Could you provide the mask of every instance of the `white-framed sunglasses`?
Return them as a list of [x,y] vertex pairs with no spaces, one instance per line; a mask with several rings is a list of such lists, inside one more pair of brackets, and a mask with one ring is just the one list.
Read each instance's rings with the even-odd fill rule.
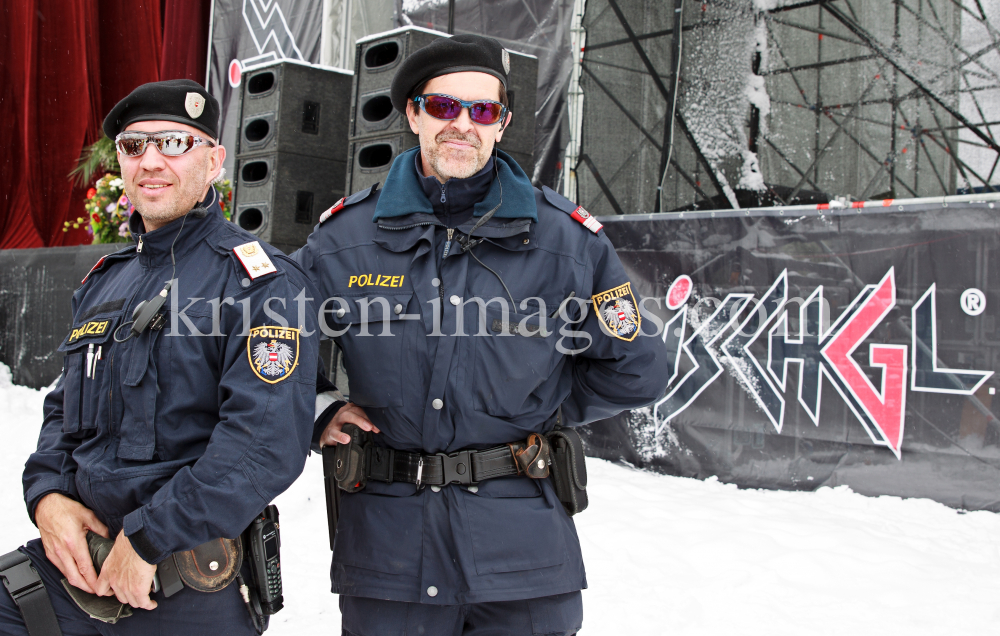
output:
[[212,141],[185,131],[163,131],[150,133],[135,131],[125,131],[116,136],[115,143],[118,152],[129,157],[137,157],[143,155],[149,144],[153,144],[162,155],[172,157],[184,155],[199,146],[206,145],[214,148],[216,144]]

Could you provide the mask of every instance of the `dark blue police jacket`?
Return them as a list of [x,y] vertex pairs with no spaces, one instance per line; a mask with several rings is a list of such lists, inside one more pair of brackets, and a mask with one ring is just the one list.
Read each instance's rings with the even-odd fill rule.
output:
[[[214,188],[205,201],[185,217],[146,234],[138,213],[131,216],[130,226],[138,243],[102,259],[73,296],[73,323],[59,349],[65,356],[64,370],[54,390],[44,400],[44,420],[36,451],[27,459],[23,477],[25,500],[32,520],[37,502],[48,493],[61,493],[92,509],[115,536],[123,528],[140,556],[151,564],[217,537],[235,538],[264,507],[291,484],[303,468],[313,427],[318,342],[298,329],[316,330],[314,310],[302,311],[306,324],[300,325],[295,298],[308,284],[298,267],[281,253],[223,218]],[[170,247],[175,242],[176,280],[165,308],[165,324],[121,343],[137,304],[158,295],[172,274]]]
[[[366,189],[336,206],[293,257],[304,267],[326,303],[321,319],[344,352],[351,401],[362,407],[381,432],[376,442],[401,450],[433,453],[493,447],[553,429],[560,404],[566,424],[580,425],[651,403],[662,394],[668,379],[665,347],[659,338],[640,335],[640,320],[627,276],[609,240],[571,217],[588,218],[577,206],[551,190],[537,191],[515,162],[502,152],[474,177],[442,183],[418,173],[418,147],[397,157],[382,190]],[[522,599],[572,592],[587,586],[575,525],[557,499],[549,480],[510,477],[484,481],[473,487],[416,488],[413,484],[369,482],[364,491],[343,495],[332,568],[334,593],[411,602],[454,604]],[[572,293],[583,302],[603,294],[614,299],[604,307],[616,313],[608,329],[584,303],[569,301],[563,314],[547,320]],[[486,240],[465,252],[457,241],[486,213],[499,204],[496,214],[475,234]],[[509,292],[517,306],[504,318],[501,298],[510,307]],[[475,298],[490,302],[483,311]]]

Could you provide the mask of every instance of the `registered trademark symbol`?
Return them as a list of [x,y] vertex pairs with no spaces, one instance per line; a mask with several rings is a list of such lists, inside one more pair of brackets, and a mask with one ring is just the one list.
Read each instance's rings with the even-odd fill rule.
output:
[[975,288],[969,288],[963,292],[960,298],[960,303],[962,308],[965,313],[971,316],[978,316],[985,310],[986,304],[986,298],[982,291]]

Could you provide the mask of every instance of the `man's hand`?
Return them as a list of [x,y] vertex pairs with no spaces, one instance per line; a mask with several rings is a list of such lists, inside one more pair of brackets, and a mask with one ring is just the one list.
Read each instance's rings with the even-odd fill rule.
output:
[[109,590],[113,591],[118,600],[135,608],[151,610],[157,607],[157,603],[149,598],[156,567],[144,561],[134,550],[128,538],[121,531],[115,540],[115,544],[103,565],[96,587],[96,594],[103,596],[110,596]]
[[58,493],[50,493],[40,500],[35,509],[35,519],[47,557],[62,573],[70,584],[86,592],[95,593],[98,582],[98,577],[89,553],[86,537],[87,531],[91,530],[104,537],[108,537],[108,529],[96,516],[92,511],[76,501]]
[[320,438],[320,446],[335,445],[339,443],[349,443],[351,440],[350,436],[342,432],[342,428],[346,423],[354,424],[366,431],[380,433],[380,430],[371,423],[362,409],[352,403],[348,403],[337,411],[328,424]]

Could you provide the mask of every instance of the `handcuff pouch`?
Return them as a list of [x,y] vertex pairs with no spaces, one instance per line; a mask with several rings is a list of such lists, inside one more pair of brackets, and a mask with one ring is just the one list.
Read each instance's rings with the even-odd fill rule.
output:
[[587,478],[584,449],[582,439],[577,431],[571,428],[558,428],[547,435],[551,448],[551,477],[557,496],[568,514],[572,516],[586,509],[589,503],[586,490]]

